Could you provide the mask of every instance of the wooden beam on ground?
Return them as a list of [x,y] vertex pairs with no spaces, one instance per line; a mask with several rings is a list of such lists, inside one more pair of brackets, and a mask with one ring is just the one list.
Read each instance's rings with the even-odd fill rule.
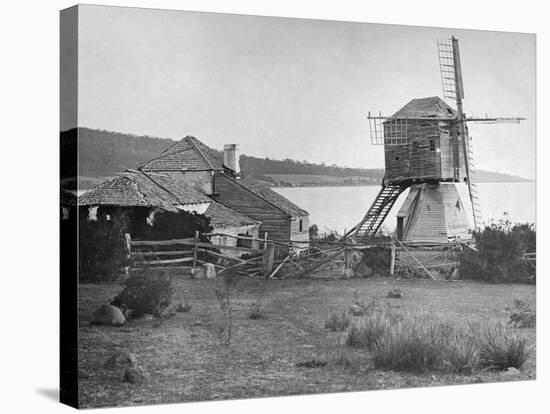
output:
[[313,265],[308,268],[304,269],[306,270],[300,274],[300,277],[304,277],[311,273],[315,270],[324,265],[335,259],[338,256],[343,253],[346,248],[347,247],[344,247],[339,249],[334,253],[323,259],[317,262]]

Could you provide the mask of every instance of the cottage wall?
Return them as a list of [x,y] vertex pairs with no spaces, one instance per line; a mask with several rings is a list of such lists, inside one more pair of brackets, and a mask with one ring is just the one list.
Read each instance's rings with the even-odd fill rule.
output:
[[215,200],[241,213],[261,222],[260,233],[262,236],[267,231],[269,239],[278,240],[289,240],[290,236],[290,216],[262,198],[239,185],[231,179],[220,173],[216,173],[214,180],[215,180]]
[[[309,242],[309,216],[305,216],[303,217],[292,217],[290,225],[290,232],[291,234],[290,239],[293,241],[304,241]],[[309,247],[308,243],[300,243],[299,245],[302,250]],[[300,232],[300,221],[301,223],[301,230]]]

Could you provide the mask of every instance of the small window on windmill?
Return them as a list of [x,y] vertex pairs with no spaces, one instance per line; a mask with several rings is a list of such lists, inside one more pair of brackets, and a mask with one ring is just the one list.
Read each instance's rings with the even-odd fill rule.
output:
[[408,128],[407,120],[401,119],[394,119],[384,122],[384,145],[402,145],[407,144],[407,126]]
[[434,140],[430,140],[430,151],[435,151],[435,142]]
[[460,211],[461,209],[460,200],[457,200],[455,207]]

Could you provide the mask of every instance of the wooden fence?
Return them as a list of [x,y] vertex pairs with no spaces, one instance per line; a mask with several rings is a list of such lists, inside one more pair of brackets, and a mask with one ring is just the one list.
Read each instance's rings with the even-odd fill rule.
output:
[[[230,246],[200,241],[200,235],[197,231],[194,238],[146,241],[142,240],[132,240],[130,234],[126,234],[126,245],[130,262],[129,271],[140,270],[144,268],[165,269],[189,271],[206,262],[213,263],[219,274],[229,270],[247,273],[251,275],[269,275],[273,268],[275,248],[274,243],[265,243],[264,249],[257,249],[239,246]],[[242,255],[247,255],[246,259],[222,253],[222,252],[234,251]],[[238,238],[248,239],[247,237],[231,236]]]

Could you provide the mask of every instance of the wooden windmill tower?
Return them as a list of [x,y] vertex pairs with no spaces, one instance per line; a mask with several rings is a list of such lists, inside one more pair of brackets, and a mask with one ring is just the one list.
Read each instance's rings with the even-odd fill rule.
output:
[[[480,225],[479,199],[473,178],[474,172],[472,148],[466,122],[503,123],[518,123],[522,118],[482,118],[466,117],[463,108],[464,93],[458,41],[455,37],[438,42],[438,52],[444,100],[438,97],[414,99],[391,116],[368,114],[372,144],[384,145],[386,171],[381,190],[362,220],[344,235],[359,241],[372,236],[377,232],[402,192],[409,188],[409,193],[397,216],[396,236],[398,240],[414,242],[419,241],[447,242],[469,237],[470,230]],[[462,200],[456,184],[467,185],[468,200]],[[466,209],[466,202],[472,207]]]

